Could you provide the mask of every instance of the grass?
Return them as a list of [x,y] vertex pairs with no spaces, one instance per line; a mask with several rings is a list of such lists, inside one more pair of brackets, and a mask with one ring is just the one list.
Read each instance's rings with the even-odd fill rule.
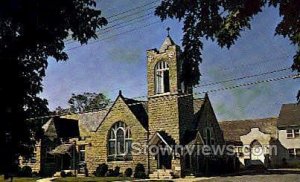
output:
[[[76,177],[78,178],[72,177],[66,177],[64,178],[58,178],[53,181],[56,182],[104,182],[121,181],[126,181],[124,180],[133,181],[134,179],[135,178],[123,177]],[[171,182],[171,180],[153,180],[153,182]],[[152,181],[151,179],[150,181]]]
[[[13,182],[37,182],[35,181],[39,179],[40,178],[35,178],[23,177],[14,177],[13,180]],[[0,176],[0,182],[4,182],[4,177],[2,176]]]
[[126,177],[76,177],[78,178],[74,177],[67,177],[63,178],[58,178],[53,181],[56,182],[106,182],[119,181],[130,180],[128,181],[132,180],[132,178]]

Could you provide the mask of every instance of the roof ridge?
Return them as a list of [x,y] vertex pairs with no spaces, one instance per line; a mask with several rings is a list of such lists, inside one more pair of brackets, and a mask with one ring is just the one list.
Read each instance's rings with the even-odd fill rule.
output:
[[277,119],[280,117],[276,116],[272,116],[272,117],[258,118],[254,118],[244,119],[230,120],[223,120],[218,123],[225,122],[232,122],[241,121],[239,122],[246,121],[260,120],[271,119]]

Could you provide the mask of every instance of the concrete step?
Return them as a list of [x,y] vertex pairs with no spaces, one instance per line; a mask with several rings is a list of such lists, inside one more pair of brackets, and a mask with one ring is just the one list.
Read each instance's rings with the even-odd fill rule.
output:
[[170,179],[174,178],[173,171],[170,169],[158,169],[158,170],[153,172],[153,173],[149,175],[150,179]]

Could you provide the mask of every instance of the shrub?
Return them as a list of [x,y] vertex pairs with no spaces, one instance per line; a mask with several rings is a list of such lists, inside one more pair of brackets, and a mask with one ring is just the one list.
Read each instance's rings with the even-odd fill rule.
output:
[[97,168],[94,174],[94,175],[98,177],[102,177],[105,176],[106,172],[107,174],[108,169],[108,165],[104,163],[102,164],[100,164]]
[[113,169],[109,169],[107,173],[108,178],[109,177],[113,177],[114,175],[114,170]]
[[143,165],[144,164],[138,163],[135,168],[134,175],[135,178],[145,179],[146,177],[145,169]]
[[21,168],[20,172],[20,176],[25,177],[32,177],[32,171],[31,167],[27,166],[23,166],[25,167]]
[[133,170],[131,168],[127,168],[124,173],[126,177],[131,177],[133,173]]
[[60,176],[64,178],[65,177],[67,177],[67,173],[66,175],[65,171],[62,170],[60,173]]
[[112,175],[116,176],[119,176],[120,174],[120,167],[116,166],[114,170],[114,174]]

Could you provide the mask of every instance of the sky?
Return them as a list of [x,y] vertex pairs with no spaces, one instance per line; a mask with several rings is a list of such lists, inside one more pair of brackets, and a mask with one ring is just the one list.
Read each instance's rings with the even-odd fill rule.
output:
[[[97,6],[102,12],[103,16],[108,17],[109,24],[100,31],[100,35],[97,40],[93,40],[87,45],[80,46],[77,42],[67,42],[65,49],[69,57],[68,61],[57,62],[49,57],[49,63],[43,83],[44,87],[41,97],[46,98],[49,103],[49,108],[52,110],[59,106],[68,108],[68,101],[72,93],[78,94],[85,92],[104,92],[112,101],[116,98],[120,89],[125,97],[131,97],[146,96],[147,87],[146,82],[146,50],[160,47],[167,34],[166,28],[171,27],[170,34],[176,44],[181,45],[182,33],[182,24],[176,20],[170,20],[163,22],[153,15],[153,7],[159,4],[149,0],[145,1],[135,0],[97,0]],[[267,7],[252,20],[251,29],[243,31],[238,41],[229,49],[219,47],[216,43],[204,39],[203,60],[200,66],[201,75],[200,84],[194,91],[197,97],[204,97],[204,92],[208,92],[217,117],[219,121],[271,117],[278,116],[282,103],[296,103],[296,94],[299,88],[300,79],[287,79],[224,90],[216,92],[209,92],[215,89],[220,89],[246,83],[281,77],[296,74],[289,69],[265,75],[207,86],[207,84],[288,68],[292,65],[292,58],[295,53],[296,49],[288,40],[274,34],[276,26],[281,20],[276,9]],[[131,9],[135,10],[126,12]]]

